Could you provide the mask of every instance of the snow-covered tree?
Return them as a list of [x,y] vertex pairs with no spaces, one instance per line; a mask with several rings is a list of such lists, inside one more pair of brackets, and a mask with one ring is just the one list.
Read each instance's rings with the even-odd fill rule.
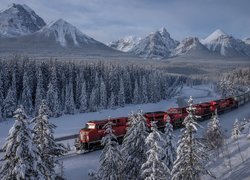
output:
[[104,147],[100,156],[100,167],[98,173],[99,176],[101,180],[116,180],[120,179],[121,175],[122,157],[119,148],[116,136],[114,135],[114,131],[112,128],[112,121],[108,121],[108,123],[104,125],[105,133],[106,134],[102,139],[102,144]]
[[22,104],[25,111],[28,115],[31,115],[33,111],[32,96],[32,94],[30,84],[29,76],[27,71],[24,72],[23,81],[23,89],[21,97],[21,104]]
[[51,82],[50,82],[48,86],[47,96],[46,98],[47,104],[49,108],[49,109],[51,112],[51,116],[55,117],[59,117],[61,114],[60,108],[60,104],[57,90],[55,88]]
[[45,174],[48,179],[52,178],[52,180],[55,176],[55,167],[56,161],[55,157],[59,156],[66,152],[66,148],[61,144],[57,144],[55,141],[53,133],[56,126],[48,121],[48,118],[49,110],[47,106],[45,101],[42,101],[42,103],[39,109],[39,111],[38,116],[33,119],[32,121],[34,124],[33,131],[34,129],[34,138],[33,140],[35,144],[37,144],[39,151],[41,155],[41,158],[44,164],[45,168]]
[[101,77],[100,84],[101,82],[100,87],[100,105],[99,105],[101,109],[103,109],[107,108],[107,95],[106,86],[102,78]]
[[15,110],[16,106],[15,97],[15,93],[12,87],[10,87],[7,94],[6,98],[4,99],[3,106],[3,112],[4,118],[9,118],[13,117],[13,113]]
[[98,109],[97,105],[98,107],[97,98],[97,93],[99,90],[98,89],[94,87],[92,90],[91,95],[90,93],[89,103],[89,107],[90,111],[94,111],[93,112],[97,110]]
[[240,127],[240,125],[238,119],[236,119],[234,123],[232,132],[232,136],[231,136],[233,140],[237,140],[241,134]]
[[39,66],[36,74],[37,83],[36,87],[35,100],[35,114],[39,113],[38,112],[43,99],[45,98],[45,92],[43,84],[43,79],[42,72],[40,67]]
[[141,171],[140,166],[141,168],[142,164],[146,162],[147,158],[146,152],[147,150],[145,143],[145,141],[148,135],[148,128],[146,124],[146,120],[144,116],[143,115],[142,111],[137,112],[139,113],[133,114],[129,117],[129,127],[126,134],[125,133],[124,139],[122,145],[122,153],[124,161],[123,164],[123,175],[124,179],[136,179],[140,177]]
[[164,159],[165,163],[170,170],[172,170],[172,169],[174,162],[176,159],[177,154],[176,153],[176,147],[174,139],[173,130],[173,126],[170,122],[170,120],[168,117],[166,124],[166,126],[164,130],[165,133],[164,134],[166,145],[165,143],[164,149],[166,153],[166,157]]
[[133,94],[133,102],[134,104],[138,104],[140,99],[139,97],[139,93],[138,84],[136,80],[135,83]]
[[114,108],[116,106],[116,102],[114,93],[112,91],[111,94],[109,102],[110,106],[109,104],[110,108]]
[[188,113],[188,116],[184,119],[183,123],[186,127],[181,131],[183,132],[181,138],[178,143],[177,154],[177,159],[175,160],[173,168],[171,174],[172,172],[172,179],[175,180],[196,180],[200,179],[202,174],[203,175],[210,174],[210,173],[206,168],[205,166],[208,161],[208,155],[206,154],[205,147],[201,142],[197,141],[198,140],[194,136],[197,130],[196,126],[199,125],[194,121],[198,118],[194,114],[196,108],[194,107],[193,106],[193,100],[191,96],[188,102],[190,106],[186,109]]
[[142,80],[142,102],[144,103],[148,103],[148,94],[147,91],[148,93],[147,86],[147,82],[145,76],[144,76]]
[[0,122],[2,120],[3,116],[3,104],[4,100],[3,91],[4,93],[2,78],[2,73],[0,70]]
[[147,145],[149,149],[147,152],[147,160],[144,164],[143,162],[141,169],[142,169],[141,177],[144,179],[149,180],[163,180],[170,179],[170,171],[165,162],[162,158],[166,157],[166,153],[163,147],[165,147],[165,141],[163,135],[157,128],[156,122],[151,122],[151,129],[152,131],[148,136],[145,141],[146,146]]
[[52,69],[50,81],[48,85],[47,95],[46,98],[47,104],[51,112],[51,116],[55,117],[59,117],[61,114],[60,105],[60,101],[58,91],[57,78],[56,69],[53,65]]
[[36,145],[33,144],[32,136],[32,132],[29,126],[28,120],[26,115],[22,107],[19,107],[14,113],[15,122],[13,126],[10,130],[6,142],[3,147],[5,154],[3,160],[4,160],[4,164],[1,169],[0,174],[0,179],[22,180],[27,179],[45,179],[43,162],[41,161],[40,154],[38,150]]
[[80,103],[80,112],[82,113],[86,112],[88,108],[87,101],[87,95],[86,88],[86,84],[84,81],[81,88]]
[[222,130],[220,125],[218,116],[217,111],[218,110],[215,110],[215,114],[212,117],[209,123],[208,124],[207,131],[205,135],[206,138],[211,149],[216,149],[222,146],[223,144],[223,137]]
[[75,110],[74,96],[73,93],[73,85],[71,80],[66,86],[65,102],[65,106],[64,113],[67,114],[74,114]]
[[118,95],[118,106],[124,107],[125,103],[125,99],[124,84],[123,79],[120,79],[120,87]]

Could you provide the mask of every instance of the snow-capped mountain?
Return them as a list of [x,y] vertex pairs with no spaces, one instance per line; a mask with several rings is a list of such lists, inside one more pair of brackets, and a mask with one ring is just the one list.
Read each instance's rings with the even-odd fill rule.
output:
[[247,48],[245,43],[242,40],[236,39],[232,36],[228,35],[223,31],[219,29],[215,31],[205,39],[201,41],[210,51],[218,53],[222,55],[223,56],[244,56],[248,55],[248,48]]
[[12,4],[9,8],[0,12],[0,37],[13,37],[25,35],[33,33],[39,30],[44,26],[46,25],[46,24],[43,19],[36,14],[33,10],[26,5],[14,4]]
[[246,44],[250,45],[250,38],[244,38],[243,40]]
[[93,44],[101,44],[92,38],[84,34],[79,30],[75,27],[69,23],[62,19],[59,19],[58,21],[52,22],[34,34],[37,36],[44,36],[46,37],[54,40],[59,44],[64,47],[71,45],[78,46],[88,45]]
[[1,38],[0,43],[0,54],[3,53],[7,54],[12,53],[18,53],[33,54],[37,56],[51,56],[52,53],[55,56],[62,56],[64,57],[69,56],[82,57],[82,55],[101,56],[119,55],[123,55],[121,52],[117,51],[94,39],[86,35],[69,23],[61,19],[58,20],[47,25],[38,31],[32,34],[23,36],[7,38]]
[[187,38],[186,38],[182,41],[180,43],[174,50],[172,53],[172,56],[185,55],[208,55],[210,53],[208,49],[202,44],[200,42],[198,38],[196,37],[189,37]]
[[141,38],[140,38],[133,36],[129,36],[125,37],[116,41],[113,41],[107,44],[108,46],[112,48],[120,51],[127,52],[129,51],[140,42]]
[[150,33],[149,35],[139,41],[139,43],[132,48],[129,52],[134,53],[132,54],[138,55],[144,58],[148,58],[159,59],[170,56],[171,52],[178,44],[178,42],[174,40],[170,37],[170,35],[165,28],[161,28],[161,29],[155,32]]

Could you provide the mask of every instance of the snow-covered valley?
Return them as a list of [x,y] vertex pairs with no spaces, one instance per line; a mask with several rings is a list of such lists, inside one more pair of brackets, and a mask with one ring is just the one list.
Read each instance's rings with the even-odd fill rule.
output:
[[[116,117],[127,116],[131,111],[135,111],[141,108],[144,112],[157,111],[164,111],[171,107],[178,107],[177,98],[182,98],[186,101],[190,95],[194,97],[195,103],[204,102],[220,98],[220,96],[214,92],[212,88],[208,85],[200,85],[191,87],[185,86],[182,90],[179,95],[169,100],[160,101],[159,103],[154,103],[135,105],[128,105],[123,108],[104,110],[98,112],[86,113],[81,113],[73,115],[64,115],[58,118],[51,118],[50,121],[54,123],[57,127],[55,132],[55,136],[59,137],[72,134],[76,134],[82,126],[83,127],[86,122],[90,120],[98,120],[108,118],[109,116]],[[85,154],[81,154],[73,156],[65,156],[64,158],[60,158],[63,162],[65,173],[67,179],[72,179],[77,180],[84,179],[88,179],[88,171],[91,169],[97,170],[99,166],[99,158],[101,150],[96,151]],[[223,114],[219,116],[221,125],[223,130],[226,134],[228,138],[231,133],[232,125],[236,118],[242,119],[245,118],[250,117],[250,111],[249,113],[250,104],[247,104],[233,111]],[[226,179],[225,177],[229,177],[229,179],[237,174],[236,170],[230,173],[233,175],[231,176],[226,173],[228,170],[228,166],[224,165],[224,161],[220,159],[220,161],[211,162],[209,166],[212,172],[216,174],[216,176]],[[9,128],[13,125],[14,120],[9,120],[0,124],[0,140],[1,147],[8,133]],[[232,158],[232,164],[237,166],[239,172],[241,171],[240,166],[238,167],[239,161],[239,155],[234,153],[231,158]],[[250,147],[244,143],[245,141],[241,143],[244,148],[243,152],[245,156],[246,161],[243,163],[247,163],[249,162],[247,154],[250,150]],[[207,125],[208,120],[199,123],[203,128],[198,128],[198,134],[202,135]],[[70,144],[70,145],[73,150],[74,139],[62,142],[66,145]],[[176,129],[174,133],[176,139],[176,143],[180,135],[180,129]],[[218,174],[216,171],[219,166],[221,169]],[[230,141],[228,146],[233,146],[233,142]],[[245,176],[248,175],[245,171]]]

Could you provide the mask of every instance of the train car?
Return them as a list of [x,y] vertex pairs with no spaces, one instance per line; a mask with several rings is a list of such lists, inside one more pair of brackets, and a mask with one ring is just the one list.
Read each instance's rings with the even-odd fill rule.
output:
[[175,128],[182,127],[183,125],[182,123],[184,119],[188,114],[186,110],[186,107],[182,107],[184,108],[171,108],[167,110],[167,114],[170,118],[171,119],[170,121],[174,127]]
[[79,137],[76,140],[75,145],[77,150],[85,149],[87,150],[92,149],[97,147],[97,148],[101,146],[101,138],[105,136],[103,127],[108,121],[112,121],[113,125],[112,129],[114,130],[114,134],[115,134],[119,142],[121,142],[123,137],[126,133],[126,130],[128,119],[127,117],[121,117],[119,118],[108,119],[104,120],[92,121],[87,122],[85,128],[82,128],[79,133]]
[[[90,121],[86,123],[86,127],[81,129],[79,133],[79,137],[76,139],[75,146],[77,150],[90,150],[96,148],[100,148],[101,146],[101,140],[105,135],[103,127],[108,121],[112,121],[113,122],[113,126],[112,128],[119,142],[121,143],[126,132],[128,125],[128,118],[126,117],[122,117],[120,118],[116,118],[103,120],[95,121]],[[168,120],[170,120],[170,117],[163,111],[159,111],[155,112],[150,112],[143,114],[146,120],[148,128],[149,127],[151,126],[151,121],[157,121],[158,128],[163,131],[165,127],[167,119]]]
[[151,125],[151,121],[155,121],[157,122],[156,124],[159,130],[163,131],[165,127],[167,119],[168,120],[170,120],[170,118],[167,114],[166,112],[162,111],[159,111],[155,112],[148,112],[144,114],[145,119],[146,118],[147,125],[150,129]]

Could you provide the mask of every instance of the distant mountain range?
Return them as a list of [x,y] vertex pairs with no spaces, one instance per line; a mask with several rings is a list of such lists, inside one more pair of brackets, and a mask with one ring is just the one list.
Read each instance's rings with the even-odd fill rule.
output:
[[205,39],[200,39],[196,37],[189,37],[180,42],[173,39],[165,28],[162,28],[154,32],[152,32],[143,38],[139,38],[134,36],[129,36],[116,41],[111,42],[106,45],[86,35],[69,23],[62,19],[52,22],[48,24],[27,5],[13,4],[6,9],[0,12],[0,56],[16,53],[41,56],[126,56],[138,56],[147,59],[159,59],[180,56],[199,56],[197,57],[213,55],[229,57],[245,57],[250,56],[250,38],[246,38],[242,40],[233,37],[218,29]]
[[[125,41],[127,47],[130,48],[125,51],[145,58],[149,58],[158,59],[179,56],[191,55],[194,56],[204,56],[213,55],[229,57],[243,57],[250,56],[250,38],[246,38],[243,40],[237,39],[232,36],[228,35],[219,29],[215,31],[205,39],[200,39],[196,37],[192,37],[186,38],[183,41],[179,42],[171,38],[170,35],[164,27],[159,30],[151,33],[144,38],[132,38],[137,40],[136,42],[132,40],[130,41],[126,41],[122,39],[107,44],[111,47],[125,52],[122,48],[118,49],[117,47],[123,47]],[[112,44],[116,44],[116,46],[112,46]]]

